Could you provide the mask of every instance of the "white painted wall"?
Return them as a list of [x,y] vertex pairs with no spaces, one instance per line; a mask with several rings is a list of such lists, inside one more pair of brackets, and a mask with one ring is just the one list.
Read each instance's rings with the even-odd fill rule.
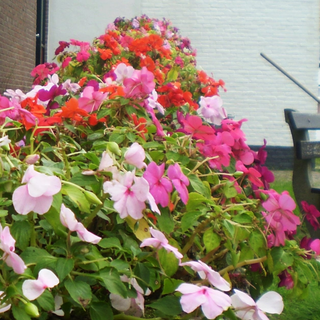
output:
[[319,0],[266,0],[262,1],[252,0],[126,0],[116,1],[50,0],[49,39],[49,52],[53,53],[59,40],[68,40],[72,38],[89,41],[102,33],[107,24],[119,16],[130,18],[144,13],[153,18],[169,18],[180,30],[182,35],[190,38],[192,44],[197,50],[198,67],[213,75],[214,79],[223,79],[229,91],[220,93],[227,111],[237,119],[246,118],[250,120],[242,125],[250,145],[261,145],[266,137],[269,146],[288,146],[292,145],[288,127],[284,121],[283,108],[292,108],[300,111],[317,112],[317,103],[260,56],[261,51],[283,68],[316,95],[318,94],[317,82],[319,59]]

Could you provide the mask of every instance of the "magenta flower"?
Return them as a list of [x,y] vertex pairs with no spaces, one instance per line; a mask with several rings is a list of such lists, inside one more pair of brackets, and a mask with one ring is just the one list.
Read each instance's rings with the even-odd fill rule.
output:
[[167,239],[162,232],[161,232],[150,227],[150,232],[153,238],[148,238],[143,240],[140,246],[140,247],[151,246],[157,249],[159,249],[163,248],[168,252],[172,252],[176,257],[179,260],[183,258],[183,256],[178,250],[178,249],[171,245],[169,243]]
[[95,244],[99,243],[101,239],[102,238],[88,231],[83,225],[83,224],[77,221],[73,212],[63,204],[62,203],[60,214],[60,219],[61,223],[71,231],[73,232],[77,232],[78,237],[83,241]]
[[220,290],[225,291],[229,291],[231,288],[229,283],[222,277],[221,277],[219,273],[215,271],[209,266],[200,260],[198,261],[192,261],[181,263],[180,262],[180,266],[188,266],[192,269],[197,272],[201,278],[201,279],[205,279],[207,278],[210,283],[214,286]]
[[219,126],[221,125],[222,120],[226,118],[227,116],[226,112],[224,108],[222,108],[222,99],[218,96],[204,97],[202,96],[199,103],[200,107],[197,111],[198,114],[203,117],[207,121]]
[[238,160],[237,162],[236,160],[235,169],[238,171],[242,171],[244,174],[255,186],[260,187],[264,187],[264,185],[262,181],[261,180],[261,173],[254,168],[252,167],[247,168],[242,162],[243,161]]
[[207,287],[203,286],[199,286],[192,284],[183,283],[175,290],[183,294],[180,300],[180,302],[183,312],[190,313],[200,306],[204,315],[208,319],[214,319],[220,315],[231,306],[231,298],[226,294],[220,291]]
[[301,201],[301,205],[303,209],[303,210],[306,214],[306,218],[314,229],[316,231],[319,227],[320,229],[320,224],[317,218],[319,218],[320,217],[320,213],[314,205],[310,205],[305,201]]
[[269,319],[264,312],[275,314],[281,314],[283,310],[284,306],[282,298],[277,292],[271,291],[266,293],[256,302],[248,295],[241,291],[234,289],[235,294],[231,296],[232,304],[236,312],[237,317],[243,320],[249,320],[253,319],[258,320],[267,320]]
[[146,165],[144,162],[145,156],[145,152],[142,146],[140,145],[136,142],[134,142],[128,149],[125,153],[124,156],[125,161],[130,164],[133,165],[139,169],[146,167]]
[[23,274],[26,268],[27,268],[25,265],[23,260],[14,252],[15,250],[15,240],[11,235],[9,227],[7,225],[3,230],[1,224],[0,227],[0,248],[4,253],[3,257],[2,258],[10,268],[11,266],[16,274]]
[[145,67],[141,67],[143,68],[140,70],[135,70],[130,78],[126,78],[123,80],[124,88],[125,93],[127,97],[134,97],[136,98],[143,97],[150,94],[155,88],[154,76],[152,72],[148,71],[149,70]]
[[96,91],[93,86],[86,86],[81,96],[78,100],[79,106],[79,108],[84,110],[88,112],[92,112],[98,110],[98,109],[102,103],[107,97],[108,93],[103,93],[99,91]]
[[177,164],[171,165],[169,166],[168,171],[168,176],[172,182],[179,195],[181,199],[184,204],[187,204],[189,196],[188,193],[187,186],[189,185],[189,181],[187,177],[182,173],[180,166],[176,163]]
[[32,211],[39,214],[43,214],[47,212],[50,208],[52,204],[53,200],[53,195],[57,194],[61,189],[61,183],[60,179],[54,176],[48,176],[44,174],[38,172],[34,170],[34,166],[30,165],[26,171],[22,179],[22,183],[26,184],[17,188],[13,193],[12,199],[14,207],[17,213],[25,215]]
[[104,193],[109,193],[111,196],[111,198],[114,202],[114,208],[120,215],[122,219],[126,218],[129,214],[133,219],[138,220],[144,217],[142,213],[146,206],[145,202],[149,201],[152,210],[160,214],[160,212],[155,204],[152,196],[149,191],[149,184],[144,178],[140,177],[136,177],[134,172],[126,172],[126,173],[117,177],[117,180],[107,181],[103,184]]
[[36,299],[44,292],[46,288],[52,288],[59,284],[59,280],[57,276],[50,270],[46,269],[43,269],[39,271],[38,278],[37,280],[25,280],[22,286],[22,289],[23,295],[31,301]]
[[150,186],[150,192],[154,198],[156,203],[161,205],[163,207],[167,207],[169,203],[169,194],[173,189],[171,182],[167,178],[163,177],[165,167],[164,163],[159,166],[154,162],[151,162],[148,166],[143,175],[143,176],[148,182]]
[[292,277],[290,273],[286,270],[283,270],[278,276],[280,279],[280,283],[279,281],[278,287],[286,287],[287,290],[292,289],[294,286],[294,282]]

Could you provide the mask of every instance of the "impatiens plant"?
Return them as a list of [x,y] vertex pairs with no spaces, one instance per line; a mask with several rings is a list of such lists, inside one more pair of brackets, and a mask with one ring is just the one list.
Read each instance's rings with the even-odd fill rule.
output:
[[[296,205],[287,192],[280,194],[268,188],[274,176],[264,164],[266,160],[265,141],[258,153],[250,149],[241,126],[245,119],[235,120],[229,119],[218,90],[225,88],[222,80],[217,81],[196,67],[195,52],[187,38],[182,37],[169,21],[152,19],[143,16],[129,20],[118,18],[92,44],[75,40],[61,41],[56,51],[56,62],[39,65],[31,72],[35,83],[28,93],[8,89],[0,99],[0,219],[0,312],[4,319],[28,320],[33,317],[43,319],[143,319],[268,319],[265,313],[282,313],[283,303],[277,287],[285,287],[295,296],[306,297],[310,283],[318,280],[320,239],[310,239],[301,226],[304,217],[294,212]],[[315,208],[303,202],[305,218],[317,229],[320,212]]]

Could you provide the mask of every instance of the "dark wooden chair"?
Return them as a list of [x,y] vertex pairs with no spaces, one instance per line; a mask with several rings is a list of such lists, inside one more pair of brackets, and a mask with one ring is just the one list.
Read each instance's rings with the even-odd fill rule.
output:
[[[296,200],[301,210],[301,201],[305,201],[316,206],[317,209],[320,210],[320,188],[314,187],[312,177],[312,168],[314,167],[315,159],[320,157],[320,141],[310,141],[308,130],[320,130],[320,114],[315,114],[301,113],[291,109],[284,109],[285,116],[285,120],[288,124],[290,128],[292,136],[294,148],[293,183],[293,189]],[[312,238],[320,237],[320,231],[315,232],[312,226],[306,220],[306,224]]]

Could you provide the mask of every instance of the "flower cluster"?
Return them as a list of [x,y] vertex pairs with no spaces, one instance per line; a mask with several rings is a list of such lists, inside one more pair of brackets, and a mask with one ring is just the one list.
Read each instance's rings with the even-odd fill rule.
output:
[[[283,308],[281,296],[268,289],[257,272],[263,272],[273,278],[273,287],[282,286],[300,292],[318,275],[312,271],[318,269],[316,259],[320,254],[320,240],[295,236],[301,223],[300,217],[294,213],[295,203],[287,192],[280,194],[268,187],[275,177],[266,167],[266,141],[258,152],[251,150],[241,127],[246,120],[231,120],[228,116],[219,93],[220,88],[225,89],[224,82],[215,80],[196,67],[195,52],[187,38],[182,37],[169,21],[152,19],[143,16],[129,20],[119,18],[107,26],[106,31],[91,43],[75,40],[61,41],[55,52],[57,63],[48,63],[38,66],[32,71],[34,86],[27,93],[8,89],[0,99],[0,180],[1,204],[0,248],[2,253],[0,283],[0,312],[8,313],[8,317],[28,319],[42,313],[44,318],[52,314],[77,318],[101,319],[101,313],[107,318],[124,319],[128,316],[141,317],[146,314],[170,319],[188,313],[214,320],[218,316],[245,319],[267,319],[266,313],[281,313]],[[315,229],[319,227],[317,209],[303,203],[306,218]],[[262,296],[256,303],[246,294],[251,288],[248,284],[253,279]],[[309,279],[299,279],[298,274],[306,268]]]

